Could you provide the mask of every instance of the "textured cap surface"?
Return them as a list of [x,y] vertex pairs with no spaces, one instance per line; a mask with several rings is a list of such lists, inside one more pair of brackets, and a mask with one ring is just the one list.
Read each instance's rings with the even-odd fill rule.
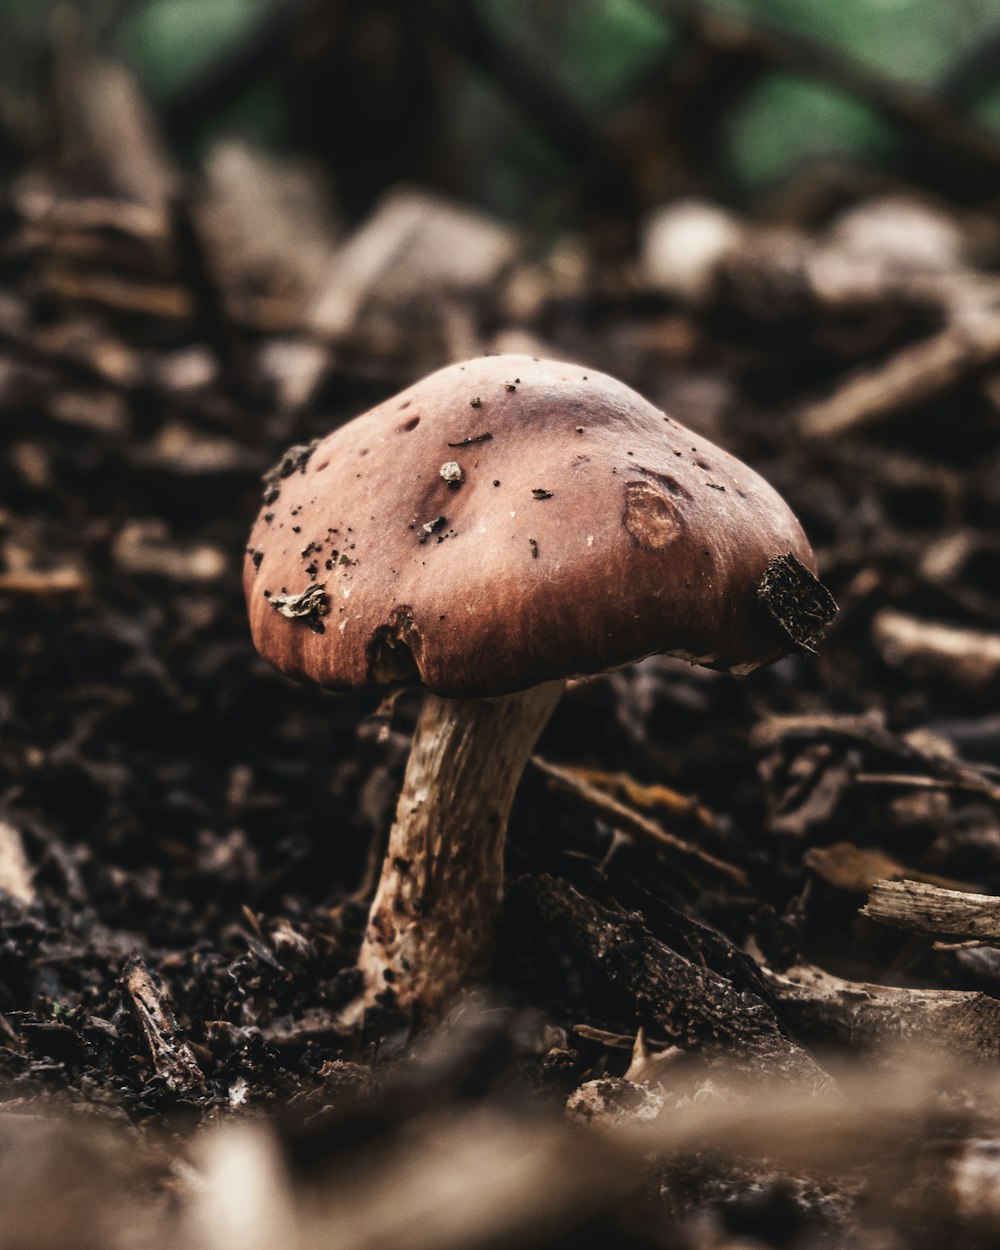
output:
[[494,356],[446,367],[308,447],[292,449],[267,479],[264,505],[251,533],[244,576],[253,639],[262,656],[287,673],[333,689],[362,689],[399,680],[418,680],[441,695],[496,695],[564,676],[594,673],[661,651],[737,671],[757,667],[788,649],[755,596],[770,560],[789,554],[813,570],[812,552],[793,514],[777,493],[747,466],[672,420],[621,382],[579,366],[516,356]]

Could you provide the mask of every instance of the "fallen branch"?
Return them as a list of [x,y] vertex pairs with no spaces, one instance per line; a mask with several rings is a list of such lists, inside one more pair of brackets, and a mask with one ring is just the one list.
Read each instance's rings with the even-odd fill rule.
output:
[[892,881],[886,880],[873,884],[866,906],[860,910],[862,914],[880,923],[910,932],[953,940],[1000,939],[1000,897],[945,889],[911,880]]
[[562,993],[574,1000],[573,1007],[593,1017],[603,1011],[630,1029],[641,1027],[670,1044],[701,1054],[711,1062],[721,1062],[754,1080],[780,1078],[815,1090],[825,1087],[830,1079],[807,1052],[785,1035],[770,1008],[757,995],[738,989],[730,980],[674,951],[653,936],[639,913],[629,912],[614,903],[604,905],[582,895],[569,884],[549,877],[522,878],[511,885],[506,902],[506,923],[516,927],[523,947],[526,932],[533,936],[538,953],[525,977],[548,996],[554,983],[563,986]]
[[974,992],[892,987],[844,980],[811,965],[802,964],[781,974],[762,968],[767,986],[780,1005],[782,1018],[796,1034],[866,1048],[896,1044],[921,1045],[930,1050],[942,1050],[965,1061],[996,1061],[1000,1056],[1000,1002],[983,993]]

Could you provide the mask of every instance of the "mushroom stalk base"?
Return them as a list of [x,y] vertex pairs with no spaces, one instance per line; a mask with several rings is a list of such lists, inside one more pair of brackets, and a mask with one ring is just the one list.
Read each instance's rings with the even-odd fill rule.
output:
[[515,694],[489,699],[446,699],[427,694],[418,721],[380,882],[372,905],[359,963],[366,983],[357,1014],[393,997],[396,1007],[409,1017],[432,1018],[459,987],[485,972],[492,952],[493,933],[503,891],[504,846],[509,812],[519,780],[536,741],[561,696],[565,683],[558,680]]

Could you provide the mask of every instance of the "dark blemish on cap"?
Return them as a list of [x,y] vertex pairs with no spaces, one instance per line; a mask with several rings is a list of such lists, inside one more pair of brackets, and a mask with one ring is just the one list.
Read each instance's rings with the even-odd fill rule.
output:
[[533,498],[537,500],[545,500],[553,497],[553,492],[543,488],[533,488],[531,493]]
[[481,407],[481,400],[478,396],[470,400],[470,407],[477,409]]
[[410,432],[419,426],[420,416],[414,416],[398,427],[397,428],[397,432]]
[[411,405],[412,401],[411,399],[406,399],[398,406],[398,411],[403,411],[407,409]]
[[516,385],[511,382],[506,382],[503,384],[505,389],[508,393],[512,393],[516,391]]
[[263,521],[269,524],[273,521],[274,517],[274,512],[268,512],[263,515]]
[[498,479],[494,479],[493,481],[493,485],[494,487],[498,487],[501,485],[501,481]]
[[296,533],[300,533],[301,531],[301,526],[295,525],[297,526],[292,526],[292,532]]
[[539,554],[539,549],[537,541],[533,538],[528,537],[529,548],[531,553],[531,558],[537,559]]
[[260,568],[264,555],[263,551],[258,550],[253,553],[252,558],[252,562],[256,570]]

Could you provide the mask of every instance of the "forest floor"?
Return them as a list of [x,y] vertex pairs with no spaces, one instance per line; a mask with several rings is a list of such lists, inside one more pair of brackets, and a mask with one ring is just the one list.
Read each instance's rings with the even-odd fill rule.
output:
[[[343,244],[314,219],[309,253],[288,277],[289,243],[316,202],[280,200],[272,167],[243,151],[202,200],[151,207],[26,180],[0,211],[0,776],[0,1245],[394,1246],[988,1246],[1000,1233],[1000,898],[1000,868],[1000,454],[1000,317],[995,310],[1000,239],[979,217],[909,199],[910,242],[878,244],[879,188],[850,215],[839,191],[774,233],[752,228],[697,286],[665,290],[652,259],[613,263],[578,240],[530,253],[514,230],[403,190]],[[260,661],[249,642],[239,570],[263,475],[290,443],[307,443],[449,360],[506,349],[577,361],[614,375],[761,471],[799,515],[841,611],[816,655],[798,654],[743,680],[661,657],[569,688],[526,771],[511,820],[506,897],[492,970],[436,1027],[416,1033],[378,1020],[354,1036],[339,1025],[366,916],[366,870],[390,823],[420,696],[409,691],[390,708],[292,683]],[[234,187],[254,188],[252,213]]]

